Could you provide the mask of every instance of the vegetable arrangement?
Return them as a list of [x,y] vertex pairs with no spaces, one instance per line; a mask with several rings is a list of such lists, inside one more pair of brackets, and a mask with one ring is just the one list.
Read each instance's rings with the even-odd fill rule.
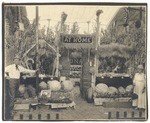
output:
[[126,87],[125,88],[121,86],[118,88],[116,88],[112,86],[108,87],[106,84],[100,83],[101,84],[97,84],[94,90],[93,96],[99,98],[103,98],[112,97],[112,98],[119,97],[130,97],[132,95],[133,91],[133,85],[129,85]]
[[[52,81],[44,82],[43,81],[39,83],[39,86],[41,90],[41,92],[43,91],[47,92],[48,90],[52,92],[51,93],[49,97],[48,98],[47,94],[43,93],[44,94],[40,94],[39,99],[40,97],[40,102],[54,102],[58,103],[62,102],[62,103],[66,101],[67,103],[68,101],[68,97],[69,99],[72,98],[73,83],[69,80],[66,80],[62,82],[62,83],[56,80],[50,80]],[[70,100],[69,101],[70,103]]]

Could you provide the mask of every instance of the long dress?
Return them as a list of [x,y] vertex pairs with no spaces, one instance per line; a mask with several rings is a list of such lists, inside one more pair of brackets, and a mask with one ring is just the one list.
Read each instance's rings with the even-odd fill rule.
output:
[[146,90],[144,93],[142,92],[144,87],[146,86],[146,82],[145,75],[144,73],[136,73],[134,77],[133,83],[135,84],[134,89],[134,94],[135,92],[138,96],[138,99],[133,100],[132,103],[133,106],[137,106],[137,108],[146,108]]

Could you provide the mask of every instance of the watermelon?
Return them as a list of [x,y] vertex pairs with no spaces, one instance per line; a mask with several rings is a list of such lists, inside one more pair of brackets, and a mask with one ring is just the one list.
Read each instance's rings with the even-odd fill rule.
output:
[[72,91],[73,89],[73,84],[70,80],[66,80],[62,82],[63,88],[65,91]]
[[24,94],[26,90],[26,89],[25,85],[21,85],[20,84],[19,89],[20,94]]
[[133,92],[133,85],[128,85],[126,88],[126,92],[131,93]]
[[114,87],[110,86],[109,88],[108,95],[111,97],[113,97],[118,94],[118,89]]
[[95,91],[98,93],[104,94],[108,93],[108,89],[109,89],[107,85],[102,83],[98,84],[97,84],[95,88]]
[[47,85],[46,82],[43,81],[39,83],[39,87],[41,90],[46,89],[47,89]]
[[61,85],[59,81],[55,80],[51,81],[49,81],[47,82],[48,88],[52,89],[50,90],[53,91],[59,91],[61,89]]
[[118,89],[118,93],[122,95],[126,93],[126,91],[121,85]]

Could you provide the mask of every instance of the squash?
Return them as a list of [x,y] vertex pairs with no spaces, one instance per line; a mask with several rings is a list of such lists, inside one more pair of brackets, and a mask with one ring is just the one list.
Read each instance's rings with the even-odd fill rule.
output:
[[66,80],[62,82],[63,89],[66,91],[72,91],[73,89],[73,85],[72,81],[68,80]]
[[47,85],[46,82],[43,81],[39,83],[39,88],[42,90],[47,89]]
[[61,89],[61,85],[59,81],[55,80],[51,81],[49,81],[47,82],[48,88],[52,89],[50,90],[53,91],[59,91]]

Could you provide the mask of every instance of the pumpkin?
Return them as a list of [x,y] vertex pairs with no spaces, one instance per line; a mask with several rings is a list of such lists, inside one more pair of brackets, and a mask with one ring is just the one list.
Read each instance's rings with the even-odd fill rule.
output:
[[133,85],[128,85],[126,88],[126,92],[131,93],[133,92]]
[[98,84],[97,84],[95,88],[95,91],[98,93],[104,94],[108,93],[108,89],[109,89],[107,85],[102,83]]
[[50,87],[51,91],[59,91],[61,89],[61,85],[59,81],[55,80],[51,80],[53,81],[48,81],[47,83],[49,89]]
[[119,94],[123,95],[124,93],[125,95],[126,91],[121,85],[118,89]]
[[63,88],[65,91],[69,91],[73,90],[73,85],[72,81],[68,80],[66,80],[62,82]]
[[25,85],[21,85],[20,84],[19,89],[20,94],[24,94],[26,90],[26,89]]
[[46,82],[43,81],[39,83],[39,87],[41,90],[46,89],[47,89],[47,85]]

